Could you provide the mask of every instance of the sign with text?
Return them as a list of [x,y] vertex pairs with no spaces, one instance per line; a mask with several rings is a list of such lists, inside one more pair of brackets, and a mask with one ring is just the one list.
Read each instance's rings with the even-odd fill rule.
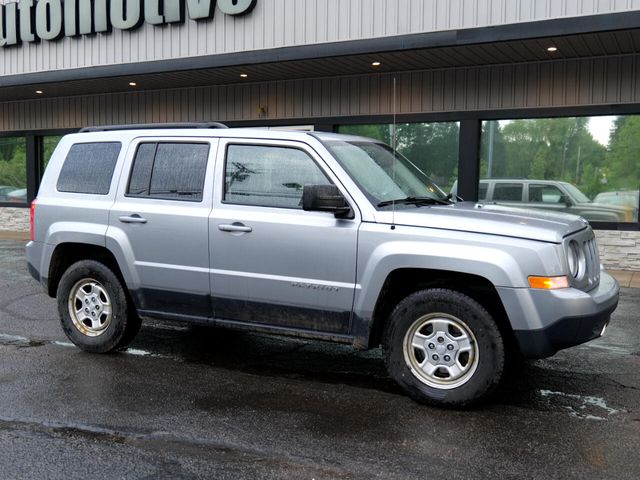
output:
[[0,47],[4,47],[42,40],[52,41],[67,37],[74,37],[99,33],[109,33],[112,29],[131,30],[139,27],[144,23],[155,25],[162,25],[185,22],[185,17],[195,21],[213,18],[216,7],[225,15],[241,15],[249,13],[254,7],[258,0],[19,0],[0,5]]

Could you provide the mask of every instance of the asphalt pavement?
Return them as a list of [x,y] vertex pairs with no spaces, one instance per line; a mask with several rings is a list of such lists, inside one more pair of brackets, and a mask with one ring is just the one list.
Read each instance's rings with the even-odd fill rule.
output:
[[626,288],[605,337],[541,361],[529,362],[507,382],[493,402],[469,411],[446,410],[422,406],[408,399],[385,373],[380,351],[357,352],[346,346],[162,322],[147,322],[128,351],[109,355],[85,354],[70,344],[59,327],[55,304],[26,272],[23,241],[0,241],[0,478],[211,479],[267,478],[302,479],[441,479],[529,479],[640,479],[640,326],[640,290]]

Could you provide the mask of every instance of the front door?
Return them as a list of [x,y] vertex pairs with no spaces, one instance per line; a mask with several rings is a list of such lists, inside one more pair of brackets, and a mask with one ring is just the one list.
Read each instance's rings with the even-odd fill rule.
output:
[[356,276],[356,251],[359,220],[359,212],[353,220],[336,219],[332,213],[302,211],[302,189],[305,184],[329,184],[331,176],[313,150],[297,142],[221,140],[217,164],[214,194],[214,206],[210,220],[211,285],[214,314],[217,318],[326,332],[345,333],[349,331]]

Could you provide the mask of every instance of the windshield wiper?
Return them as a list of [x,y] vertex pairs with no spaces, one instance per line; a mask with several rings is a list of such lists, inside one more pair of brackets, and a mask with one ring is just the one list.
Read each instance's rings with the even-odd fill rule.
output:
[[382,207],[387,206],[394,204],[403,204],[426,205],[449,205],[453,203],[448,200],[444,199],[440,199],[429,197],[420,197],[410,196],[405,198],[392,200],[383,201],[377,204],[378,207]]

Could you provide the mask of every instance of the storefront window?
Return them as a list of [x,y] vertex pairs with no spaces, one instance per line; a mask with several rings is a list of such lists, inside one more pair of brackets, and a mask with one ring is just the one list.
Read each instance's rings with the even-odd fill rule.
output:
[[42,136],[43,148],[42,171],[43,173],[52,155],[55,148],[59,142],[64,136]]
[[[412,123],[396,124],[397,132],[396,143],[398,152],[410,160],[446,192],[450,191],[457,178],[458,164],[459,122],[433,122],[431,123]],[[343,125],[338,127],[338,133],[352,134],[369,137],[380,140],[392,146],[393,125],[387,124],[378,124],[376,125]]]
[[0,137],[0,203],[7,203],[26,204],[26,143],[24,137]]
[[640,172],[640,116],[578,117],[485,121],[482,126],[481,171],[478,200],[521,207],[542,209],[577,214],[592,222],[638,222]]

